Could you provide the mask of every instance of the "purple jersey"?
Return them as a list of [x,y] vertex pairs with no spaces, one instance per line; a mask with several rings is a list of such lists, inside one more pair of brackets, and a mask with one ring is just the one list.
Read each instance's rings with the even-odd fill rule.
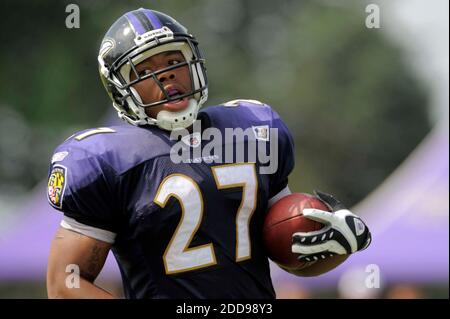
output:
[[[205,108],[198,115],[204,133],[209,127],[225,135],[227,130],[235,128],[248,129],[251,134],[229,140],[217,139],[211,148],[210,138],[194,133],[181,141],[170,139],[170,133],[155,127],[138,127],[127,125],[78,132],[56,148],[49,171],[48,196],[50,204],[76,222],[116,234],[112,248],[122,274],[126,298],[275,298],[269,267],[262,239],[262,227],[269,199],[287,186],[288,176],[294,166],[293,140],[285,124],[270,106],[246,101],[233,103]],[[257,143],[271,158],[278,160],[275,172],[261,173],[265,164],[258,157],[252,159],[247,150],[248,143]],[[175,163],[171,155],[177,142],[192,149],[191,160]],[[270,154],[270,143],[276,136],[271,136],[273,128],[277,128],[278,142],[275,154]],[[244,146],[243,161],[236,153],[240,146]],[[232,156],[226,154],[230,149],[234,150]],[[211,156],[204,156],[207,147]],[[195,147],[201,156],[195,155]]]

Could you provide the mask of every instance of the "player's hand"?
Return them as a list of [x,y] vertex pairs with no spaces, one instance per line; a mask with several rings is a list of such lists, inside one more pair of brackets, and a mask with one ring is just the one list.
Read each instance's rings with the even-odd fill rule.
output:
[[329,212],[317,209],[303,209],[303,215],[308,218],[326,225],[321,230],[310,232],[297,232],[293,234],[293,239],[292,252],[301,254],[298,259],[301,261],[308,262],[327,258],[336,254],[340,255],[349,254],[365,249],[371,244],[371,234],[366,224],[356,215],[351,212],[342,204],[331,195],[318,191],[314,191],[315,195],[329,207],[332,212]]

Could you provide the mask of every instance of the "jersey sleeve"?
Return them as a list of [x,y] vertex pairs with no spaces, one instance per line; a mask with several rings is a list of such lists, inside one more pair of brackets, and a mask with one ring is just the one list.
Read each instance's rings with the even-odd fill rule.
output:
[[82,149],[61,149],[53,155],[52,162],[49,169],[47,191],[47,197],[50,205],[58,210],[63,212],[66,217],[83,225],[105,230],[110,232],[117,233],[118,227],[118,215],[116,201],[116,197],[114,194],[114,172],[101,158]]
[[287,126],[278,114],[271,108],[272,116],[272,128],[276,128],[278,132],[278,150],[277,154],[278,168],[270,177],[270,184],[269,193],[270,199],[288,186],[288,177],[295,165],[295,150],[294,141],[290,132]]

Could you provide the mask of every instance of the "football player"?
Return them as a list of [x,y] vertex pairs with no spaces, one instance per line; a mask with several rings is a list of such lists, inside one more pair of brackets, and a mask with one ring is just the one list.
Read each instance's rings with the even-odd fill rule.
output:
[[[123,14],[108,30],[102,42],[98,57],[100,77],[119,117],[126,121],[125,125],[85,130],[74,134],[56,149],[49,168],[48,197],[50,204],[65,214],[51,246],[47,276],[48,297],[89,298],[114,298],[110,293],[95,285],[94,281],[101,270],[109,251],[113,252],[121,273],[126,298],[275,298],[262,238],[262,226],[266,211],[275,202],[289,193],[288,176],[294,166],[294,144],[288,129],[275,111],[266,104],[251,100],[237,100],[198,111],[208,97],[208,85],[204,60],[194,37],[178,22],[166,14],[142,8]],[[346,256],[367,246],[371,236],[363,222],[327,194],[318,194],[338,212],[332,214],[316,210],[305,212],[308,216],[328,225],[318,241],[312,240],[311,233],[293,233],[293,252],[307,259],[309,274],[319,273],[327,270],[314,268],[318,258],[329,258],[333,254]],[[237,160],[234,153],[231,162],[220,161],[219,153],[226,150],[227,142],[219,142],[212,157],[174,163],[171,157],[173,146],[181,141],[171,138],[172,132],[188,129],[188,139],[182,138],[188,148],[204,147],[201,138],[194,138],[193,123],[200,123],[202,132],[212,127],[225,135],[228,128],[252,129],[255,134],[232,140],[233,146],[245,145],[277,138],[277,148],[270,157],[279,159],[276,171],[269,174],[261,174],[262,161]],[[66,286],[67,265],[77,266],[80,276],[80,286],[76,288]],[[336,234],[332,241],[327,239],[331,230]],[[277,136],[270,136],[272,129],[277,129]],[[299,274],[308,275],[305,268]]]

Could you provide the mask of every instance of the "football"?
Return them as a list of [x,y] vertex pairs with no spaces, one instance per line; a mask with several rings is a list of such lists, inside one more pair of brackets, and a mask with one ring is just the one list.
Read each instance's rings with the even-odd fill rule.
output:
[[306,264],[297,260],[298,255],[291,252],[292,241],[292,235],[296,232],[307,232],[321,229],[325,225],[307,218],[303,216],[303,209],[308,208],[316,208],[321,210],[330,211],[328,207],[320,200],[312,195],[304,193],[293,193],[284,197],[275,203],[268,211],[264,222],[263,231],[263,237],[265,245],[269,258],[283,268],[292,269],[298,269]]

